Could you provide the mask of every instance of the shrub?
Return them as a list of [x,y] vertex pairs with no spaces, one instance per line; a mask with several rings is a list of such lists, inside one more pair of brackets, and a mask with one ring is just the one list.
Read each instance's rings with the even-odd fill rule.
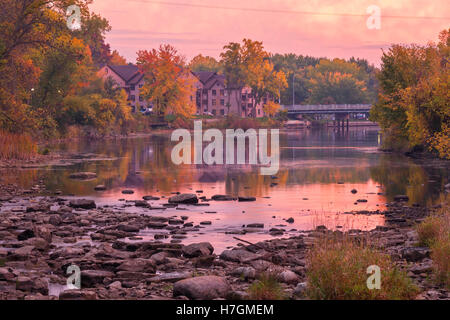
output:
[[280,300],[284,299],[282,288],[280,284],[277,280],[275,275],[268,273],[263,273],[259,278],[259,279],[252,283],[249,289],[249,298],[252,300]]
[[441,227],[440,224],[440,220],[438,217],[434,216],[429,216],[420,224],[416,227],[418,233],[419,239],[419,245],[431,247],[434,241],[438,238],[440,231]]
[[17,134],[0,131],[0,159],[5,160],[28,160],[36,156],[37,152],[37,145],[28,134]]
[[[357,243],[348,239],[336,240],[324,239],[314,246],[310,251],[307,258],[308,262],[307,280],[308,284],[307,295],[312,299],[339,300],[358,300],[387,299],[391,300],[396,299],[412,299],[417,295],[418,290],[404,272],[396,269],[389,256],[372,248],[363,242]],[[367,280],[370,275],[367,272],[367,268],[372,265],[380,266],[381,276],[381,288],[369,290],[367,286]]]

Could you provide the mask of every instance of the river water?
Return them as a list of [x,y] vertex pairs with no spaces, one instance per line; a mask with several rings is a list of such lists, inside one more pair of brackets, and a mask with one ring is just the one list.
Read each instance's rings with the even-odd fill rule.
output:
[[[365,210],[373,211],[385,209],[386,203],[392,200],[395,195],[404,194],[409,196],[409,204],[431,205],[443,196],[440,191],[449,178],[448,163],[419,164],[406,157],[378,151],[380,137],[376,128],[370,127],[338,131],[331,129],[287,131],[280,134],[280,170],[275,176],[261,176],[258,166],[240,165],[174,165],[171,160],[171,150],[176,143],[170,141],[170,132],[136,138],[91,142],[67,143],[59,144],[56,148],[74,155],[67,165],[2,171],[3,178],[14,177],[24,187],[30,187],[42,178],[50,191],[61,191],[63,195],[95,199],[99,206],[107,205],[133,212],[139,210],[147,214],[171,217],[187,216],[189,221],[197,224],[203,221],[211,221],[211,225],[206,226],[199,232],[189,235],[182,243],[210,241],[218,252],[239,242],[232,237],[238,237],[252,242],[271,238],[268,232],[271,228],[284,228],[286,237],[298,234],[299,230],[307,230],[319,225],[341,230],[356,229],[368,230],[384,223],[384,217],[378,214],[368,215],[354,214],[350,212]],[[164,211],[139,209],[131,205],[126,207],[124,200],[137,200],[146,195],[161,197],[159,201],[150,201],[154,205],[162,205],[174,192],[193,193],[200,190],[199,196],[211,197],[216,194],[225,194],[233,196],[254,196],[257,200],[253,202],[224,202],[210,201],[208,207],[182,206]],[[97,173],[98,179],[83,181],[69,179],[71,172],[89,171]],[[240,234],[243,226],[250,223],[264,223],[264,228],[250,233]],[[140,236],[145,240],[153,239],[155,230],[142,230]],[[96,192],[94,186],[104,184],[108,191]],[[133,195],[121,194],[124,189],[134,189]],[[294,218],[294,223],[286,223],[287,218]],[[356,189],[358,193],[352,194],[351,189]]]

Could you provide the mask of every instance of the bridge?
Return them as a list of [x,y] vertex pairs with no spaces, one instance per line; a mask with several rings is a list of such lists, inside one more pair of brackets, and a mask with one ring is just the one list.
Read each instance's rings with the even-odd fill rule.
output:
[[358,114],[360,118],[367,119],[372,105],[368,104],[331,104],[329,105],[282,105],[281,108],[287,110],[289,119],[300,119],[305,117],[303,116],[312,116],[315,120],[324,119],[333,121],[335,126],[344,126],[346,120],[348,125],[349,119],[357,117]]

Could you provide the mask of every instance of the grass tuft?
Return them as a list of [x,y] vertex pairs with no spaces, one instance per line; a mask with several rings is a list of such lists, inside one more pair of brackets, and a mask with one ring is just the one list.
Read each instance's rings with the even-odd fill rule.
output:
[[9,133],[4,131],[0,131],[0,160],[28,160],[36,156],[37,152],[37,145],[33,141],[29,135],[25,134],[19,134]]
[[254,281],[248,290],[249,294],[249,299],[254,300],[281,300],[285,299],[282,288],[275,275],[270,273],[263,273],[258,280]]

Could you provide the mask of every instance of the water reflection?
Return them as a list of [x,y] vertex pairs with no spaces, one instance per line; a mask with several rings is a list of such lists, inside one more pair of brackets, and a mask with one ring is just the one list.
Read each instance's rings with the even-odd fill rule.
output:
[[[308,229],[317,224],[325,224],[331,227],[370,229],[384,222],[381,216],[364,217],[351,215],[341,215],[340,213],[356,210],[383,210],[385,203],[398,194],[408,194],[411,203],[430,204],[440,196],[441,187],[449,178],[449,165],[420,165],[405,157],[378,152],[378,131],[373,129],[358,128],[347,131],[321,130],[307,130],[295,132],[282,132],[280,136],[280,169],[276,177],[261,176],[257,166],[241,165],[222,165],[218,166],[196,165],[174,165],[171,160],[171,151],[175,143],[170,141],[170,133],[130,139],[59,144],[57,148],[74,154],[95,155],[96,160],[90,160],[68,166],[21,170],[3,172],[4,179],[14,181],[28,188],[42,178],[48,189],[78,196],[91,197],[104,204],[115,204],[121,198],[138,199],[145,195],[169,197],[172,192],[191,192],[203,189],[203,195],[209,197],[215,194],[254,196],[258,199],[253,203],[211,202],[211,210],[216,211],[214,227],[218,230],[222,228],[235,228],[250,222],[262,222],[269,226],[286,225],[283,219],[294,217],[295,223],[285,228]],[[97,172],[98,178],[90,181],[79,181],[70,179],[69,174],[81,171]],[[210,219],[203,210],[191,210],[194,220]],[[93,187],[103,183],[107,188],[107,192],[96,192]],[[124,188],[135,190],[135,194],[126,196],[121,193]],[[358,189],[358,194],[351,194],[351,189]],[[363,198],[368,202],[356,202]]]

